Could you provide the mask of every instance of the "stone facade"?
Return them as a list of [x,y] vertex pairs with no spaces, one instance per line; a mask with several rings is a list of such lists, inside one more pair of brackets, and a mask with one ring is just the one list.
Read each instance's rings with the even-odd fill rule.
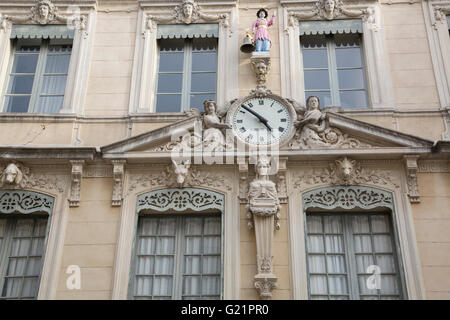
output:
[[[272,43],[268,74],[258,74],[250,55],[238,50],[262,3],[254,0],[195,1],[201,13],[187,22],[173,14],[183,1],[120,0],[72,1],[80,10],[80,18],[73,20],[75,27],[74,50],[63,109],[59,115],[0,113],[0,190],[26,190],[49,195],[54,201],[39,291],[38,299],[127,299],[138,197],[144,193],[173,188],[201,188],[223,196],[223,297],[227,299],[308,299],[305,232],[304,234],[305,195],[321,188],[365,188],[391,195],[389,206],[359,205],[364,210],[387,208],[393,211],[408,299],[450,299],[450,104],[450,42],[445,17],[450,11],[450,1],[379,0],[339,1],[335,14],[326,13],[320,1],[264,0],[264,7],[278,16],[270,30]],[[224,164],[207,164],[201,160],[173,162],[170,154],[174,149],[202,145],[202,136],[196,136],[196,127],[205,115],[194,112],[154,113],[153,109],[156,71],[154,56],[156,51],[155,24],[210,22],[219,24],[219,56],[216,118],[222,122],[233,101],[254,94],[278,96],[298,114],[305,115],[298,107],[305,104],[301,71],[295,59],[299,54],[297,20],[330,20],[351,17],[362,19],[364,30],[373,52],[366,56],[371,71],[369,93],[373,103],[366,109],[341,109],[321,111],[327,123],[319,142],[311,144],[315,123],[297,127],[292,139],[280,148],[276,168],[270,175],[256,172],[257,162],[249,153],[227,157],[227,145],[215,150]],[[5,87],[11,55],[9,33],[13,24],[37,24],[33,17],[22,20],[32,13],[37,1],[5,1],[0,2],[0,90]],[[67,288],[68,268],[73,264],[81,269],[81,288],[73,290]],[[67,21],[69,1],[52,0],[61,20]],[[185,133],[177,141],[171,141],[172,134],[179,131]],[[257,188],[266,188],[267,193],[259,200]],[[209,122],[208,131],[220,130]]]

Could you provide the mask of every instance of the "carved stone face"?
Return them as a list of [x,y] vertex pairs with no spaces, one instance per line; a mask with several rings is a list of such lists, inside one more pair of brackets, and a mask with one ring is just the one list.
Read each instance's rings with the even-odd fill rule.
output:
[[257,166],[257,172],[260,178],[266,176],[268,176],[270,168],[270,164],[267,161],[263,160],[259,160]]
[[351,177],[354,171],[355,165],[356,162],[353,160],[349,160],[349,159],[345,157],[344,159],[340,160],[336,160],[336,164],[341,176],[345,180],[349,180]]
[[208,114],[214,114],[216,111],[215,103],[210,101],[211,102],[207,102],[205,106],[205,112]]
[[19,169],[15,164],[9,164],[7,168],[5,169],[4,174],[4,178],[6,182],[6,183],[11,184],[20,182],[19,179],[20,170]]
[[325,11],[328,13],[330,13],[334,11],[335,7],[335,1],[333,0],[325,0],[324,5]]
[[48,18],[50,11],[50,10],[49,6],[45,4],[41,4],[39,7],[39,14],[41,18],[46,19]]
[[256,67],[257,69],[258,74],[265,74],[267,70],[267,68],[265,64],[263,63],[258,63]]
[[319,102],[318,98],[313,96],[314,97],[309,98],[308,103],[308,110],[314,110],[319,108]]
[[186,17],[191,17],[193,13],[193,5],[190,3],[187,3],[183,4],[183,15]]

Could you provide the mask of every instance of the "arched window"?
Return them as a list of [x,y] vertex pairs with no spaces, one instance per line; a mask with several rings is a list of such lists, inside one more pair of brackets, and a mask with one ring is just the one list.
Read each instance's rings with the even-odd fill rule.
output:
[[135,242],[133,251],[129,292],[129,299],[220,299],[222,295],[222,259],[222,217],[225,199],[224,195],[214,192],[201,189],[189,188],[169,189],[159,190],[140,195],[137,200],[137,212],[138,216]]
[[37,298],[45,251],[46,240],[49,218],[52,212],[54,203],[54,199],[46,195],[29,191],[7,190],[0,190],[0,299],[33,299]]
[[305,193],[302,198],[306,222],[305,227],[309,299],[404,299],[406,295],[401,265],[399,257],[400,252],[396,234],[396,227],[393,221],[394,210],[393,197],[391,193],[376,188],[344,186],[315,189]]

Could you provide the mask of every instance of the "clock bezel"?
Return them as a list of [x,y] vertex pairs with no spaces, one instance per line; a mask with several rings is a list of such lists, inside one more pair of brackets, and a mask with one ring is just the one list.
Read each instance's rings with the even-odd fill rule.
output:
[[[294,121],[297,120],[297,114],[293,106],[289,101],[282,97],[271,93],[269,93],[262,96],[255,94],[250,94],[239,99],[234,102],[230,107],[227,113],[226,121],[231,127],[234,135],[238,140],[246,145],[253,147],[258,147],[262,146],[267,147],[273,147],[278,145],[279,149],[280,148],[286,145],[294,136],[296,132],[296,129],[294,125]],[[276,142],[271,144],[254,144],[249,142],[242,139],[236,131],[233,120],[236,112],[239,107],[247,101],[252,99],[271,99],[275,100],[287,108],[288,111],[291,118],[291,122],[287,129],[287,133]]]

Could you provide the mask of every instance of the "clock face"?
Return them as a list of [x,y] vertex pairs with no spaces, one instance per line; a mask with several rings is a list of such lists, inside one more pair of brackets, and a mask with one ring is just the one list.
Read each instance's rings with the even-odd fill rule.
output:
[[293,122],[292,114],[287,106],[275,99],[266,97],[267,98],[253,98],[245,100],[238,105],[234,110],[231,120],[233,129],[236,135],[243,141],[252,145],[266,145],[281,144],[290,133]]

